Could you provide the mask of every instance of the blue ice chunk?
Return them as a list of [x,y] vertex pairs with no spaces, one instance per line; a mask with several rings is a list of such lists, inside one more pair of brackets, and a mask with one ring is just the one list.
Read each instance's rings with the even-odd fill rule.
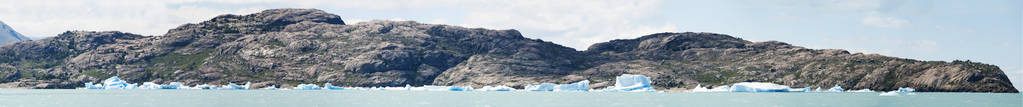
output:
[[823,92],[821,88],[822,87],[818,87],[812,92]]
[[588,91],[589,89],[589,82],[591,81],[586,80],[582,80],[584,81],[581,81],[569,84],[559,84],[554,86],[552,91]]
[[903,93],[915,92],[915,89],[907,87],[902,87],[904,88],[900,88],[896,91],[898,92]]
[[299,85],[293,88],[293,90],[319,90],[322,88],[317,85],[313,84],[299,84]]
[[790,87],[788,86],[770,83],[752,82],[744,82],[740,83],[736,83],[731,86],[730,92],[788,92],[790,91]]
[[527,85],[524,90],[529,91],[553,91],[556,84],[550,83],[542,83],[540,84],[535,85],[533,84]]
[[826,91],[827,92],[842,92],[844,91],[843,88],[840,87],[842,86],[836,85]]
[[124,81],[120,79],[116,76],[113,76],[109,78],[104,80],[103,82],[104,86],[103,84],[104,89],[133,89],[136,87],[135,84],[129,84]]
[[325,89],[332,90],[341,90],[345,89],[343,87],[335,86],[330,83],[325,83],[324,86]]

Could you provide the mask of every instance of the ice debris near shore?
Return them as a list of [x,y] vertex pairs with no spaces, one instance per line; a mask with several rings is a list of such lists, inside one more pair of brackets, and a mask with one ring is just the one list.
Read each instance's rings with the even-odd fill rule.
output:
[[[826,90],[823,90],[819,87],[812,89],[810,87],[800,88],[792,88],[788,86],[770,83],[756,82],[743,82],[739,83],[735,83],[730,86],[727,85],[723,86],[718,86],[711,88],[698,85],[690,91],[695,92],[876,92],[876,91],[869,89],[852,90],[846,91],[840,86],[836,85]],[[915,89],[904,87],[897,90],[891,91],[892,92],[906,93],[915,91]]]
[[[485,86],[479,89],[467,86],[435,86],[429,85],[418,87],[414,87],[410,85],[403,87],[346,87],[336,86],[330,83],[325,83],[321,86],[316,84],[299,84],[289,90],[394,90],[419,91],[589,91],[612,92],[648,92],[657,91],[652,87],[650,78],[641,75],[624,74],[616,78],[615,85],[604,89],[597,90],[589,89],[590,80],[584,80],[568,84],[564,84],[544,83],[528,85],[523,89],[516,89],[505,85],[491,86]],[[206,85],[206,84],[191,86],[193,87],[186,86],[179,82],[173,82],[163,85],[152,82],[145,82],[140,86],[133,83],[130,84],[115,76],[105,79],[102,84],[86,83],[84,88],[79,89],[203,89],[210,90],[214,89],[219,90],[246,90],[253,89],[248,81],[243,85],[239,85],[234,83],[230,83],[226,85]],[[277,86],[270,86],[259,89],[268,90],[278,90]],[[283,89],[288,90],[288,88]]]

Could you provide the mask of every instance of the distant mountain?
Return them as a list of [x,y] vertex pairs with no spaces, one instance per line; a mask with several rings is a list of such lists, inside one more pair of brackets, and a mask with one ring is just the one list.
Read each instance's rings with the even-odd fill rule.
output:
[[11,27],[0,21],[0,45],[1,45],[8,42],[21,41],[30,40],[30,38],[24,36],[17,32]]
[[693,88],[698,85],[720,85],[743,82],[768,82],[797,87],[828,87],[839,85],[846,89],[893,90],[900,87],[909,87],[928,92],[1017,92],[1003,72],[997,66],[967,61],[922,61],[871,54],[850,53],[844,50],[830,49],[810,49],[776,41],[752,42],[727,35],[711,33],[657,33],[633,39],[614,40],[593,45],[585,51],[581,51],[538,39],[525,38],[517,30],[498,30],[418,23],[410,21],[373,21],[350,24],[343,22],[340,16],[313,9],[274,9],[248,15],[222,15],[200,23],[186,24],[170,30],[163,36],[145,36],[113,31],[68,31],[55,37],[0,46],[0,87],[35,88],[66,88],[83,87],[85,82],[97,82],[114,75],[128,81],[179,82],[191,85],[253,82],[254,87],[274,85],[288,87],[303,83],[330,83],[346,86],[458,85],[463,86],[504,85],[520,88],[528,84],[541,82],[562,83],[590,80],[592,88],[603,88],[613,85],[615,76],[626,74],[638,74],[651,77],[657,89]]

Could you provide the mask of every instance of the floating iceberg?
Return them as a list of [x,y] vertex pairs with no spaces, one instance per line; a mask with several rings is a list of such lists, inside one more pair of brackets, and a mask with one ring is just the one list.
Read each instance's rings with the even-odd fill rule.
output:
[[219,88],[217,89],[226,90],[246,90],[250,89],[251,83],[252,82],[248,82],[244,85],[238,85],[234,83],[230,83],[227,85],[223,85]]
[[750,82],[744,82],[740,83],[736,83],[731,86],[730,92],[789,92],[791,88],[789,86],[781,85],[770,83]]
[[847,92],[876,92],[876,91],[869,89],[862,89],[860,90],[852,90]]
[[202,85],[197,85],[193,87],[189,88],[192,89],[202,89],[206,90],[211,89],[218,89],[217,85],[208,85],[204,84]]
[[438,86],[426,85],[428,86],[418,87],[410,87],[409,90],[422,91],[472,91],[473,89],[472,87],[464,86]]
[[599,91],[608,92],[651,92],[656,91],[651,85],[651,79],[648,77],[640,75],[624,74],[623,75],[616,77],[616,80],[615,85],[601,90]]
[[530,84],[532,85],[527,85],[524,90],[527,91],[553,91],[556,84],[550,83],[543,83],[536,85]]
[[903,93],[914,92],[915,92],[915,89],[906,87],[902,87],[904,88],[898,88],[897,92]]
[[900,95],[898,93],[898,91],[891,91],[887,92],[884,92],[879,95],[880,96],[896,96]]
[[103,85],[99,84],[93,84],[93,82],[87,82],[86,84],[85,82],[85,87],[81,89],[105,89],[105,87]]
[[826,91],[827,92],[842,92],[844,91],[843,88],[840,87],[842,86],[836,85]]
[[588,91],[589,89],[589,82],[591,81],[585,80],[574,83],[568,84],[559,84],[554,86],[553,91]]
[[324,85],[324,89],[333,90],[341,90],[345,89],[343,87],[335,86],[330,83],[325,83]]
[[296,90],[318,90],[323,89],[317,85],[313,84],[299,84],[299,85],[291,89]]
[[161,89],[161,86],[152,82],[145,82],[140,86],[137,88],[141,89]]
[[134,89],[138,86],[137,85],[133,83],[131,84],[127,83],[116,76],[113,76],[103,81],[103,85],[104,89]]
[[812,92],[815,90],[810,89],[812,88],[806,87],[805,88],[789,89],[788,93],[789,92]]
[[498,85],[500,86],[485,86],[482,88],[477,90],[480,91],[514,91],[515,89],[511,87],[502,85]]

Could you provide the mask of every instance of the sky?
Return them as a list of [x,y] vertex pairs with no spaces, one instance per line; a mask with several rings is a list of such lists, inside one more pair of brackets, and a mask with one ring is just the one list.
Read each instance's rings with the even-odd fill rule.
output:
[[110,31],[114,30],[139,34],[158,36],[170,29],[188,23],[197,23],[222,14],[248,14],[274,8],[314,8],[340,15],[347,24],[375,20],[395,20],[494,29],[516,29],[529,38],[538,38],[584,51],[589,45],[616,39],[629,39],[660,32],[709,32],[726,34],[752,41],[766,41],[773,40],[816,49],[845,49],[851,52],[873,54],[932,61],[970,60],[1000,66],[1017,88],[1023,87],[1023,20],[1023,1],[1019,0],[548,0],[510,0],[488,1],[458,0],[0,0],[0,19],[22,34],[34,39],[52,37],[69,30]]

